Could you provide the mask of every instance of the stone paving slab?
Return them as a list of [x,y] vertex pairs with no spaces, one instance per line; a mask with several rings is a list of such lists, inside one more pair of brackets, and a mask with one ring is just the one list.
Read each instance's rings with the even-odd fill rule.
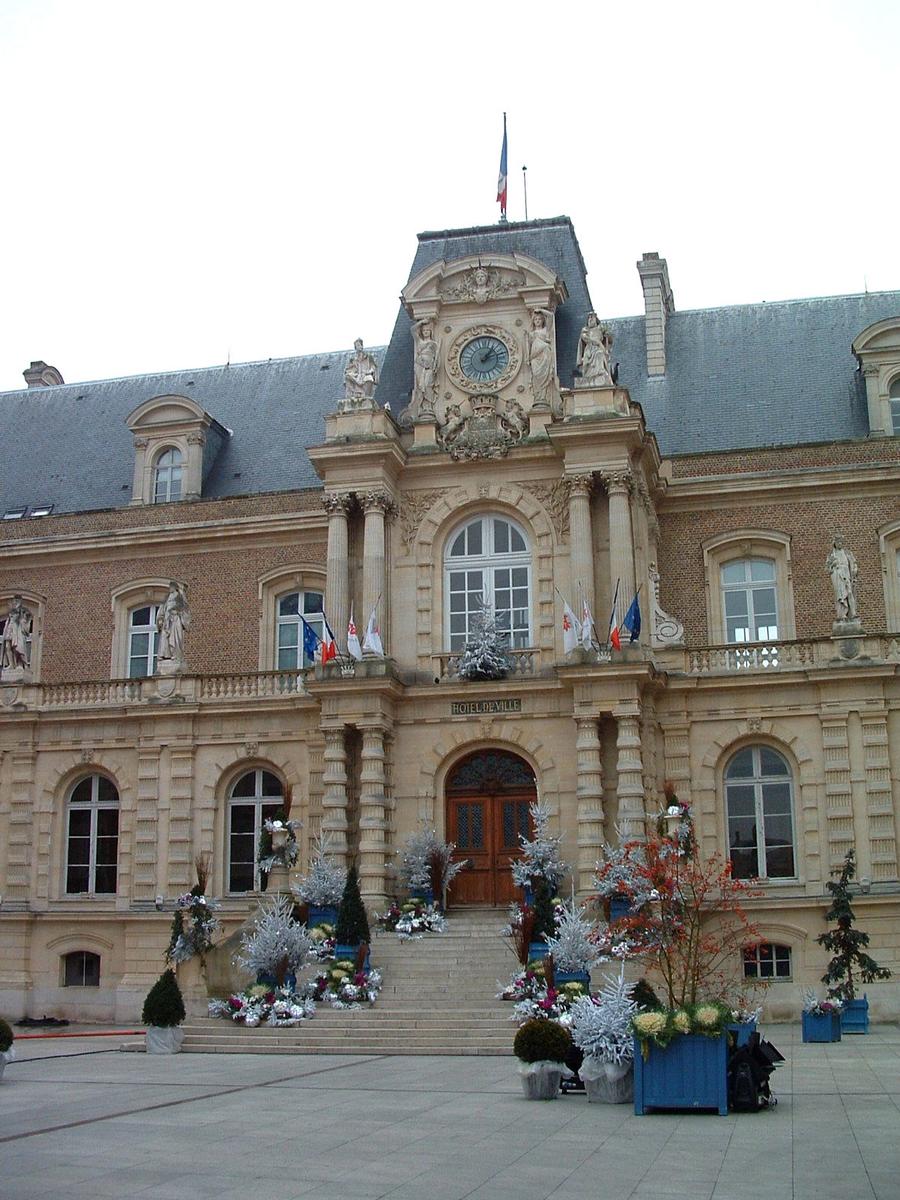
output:
[[900,1028],[888,1026],[834,1045],[801,1045],[798,1028],[771,1026],[765,1032],[788,1059],[772,1077],[779,1105],[768,1113],[735,1115],[659,1114],[635,1118],[630,1106],[588,1105],[583,1096],[569,1095],[549,1104],[523,1100],[514,1060],[507,1057],[438,1057],[197,1055],[157,1056],[118,1053],[114,1038],[22,1039],[0,1086],[0,1196],[5,1200],[79,1200],[132,1197],[150,1200],[293,1199],[327,1192],[365,1200],[572,1200],[572,1196],[623,1200],[898,1200],[900,1186]]

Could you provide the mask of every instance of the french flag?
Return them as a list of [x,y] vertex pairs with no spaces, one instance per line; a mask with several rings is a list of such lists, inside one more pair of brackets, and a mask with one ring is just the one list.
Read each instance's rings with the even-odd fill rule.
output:
[[501,206],[501,219],[506,219],[507,203],[507,142],[506,113],[504,113],[503,124],[503,137],[498,182],[497,199]]

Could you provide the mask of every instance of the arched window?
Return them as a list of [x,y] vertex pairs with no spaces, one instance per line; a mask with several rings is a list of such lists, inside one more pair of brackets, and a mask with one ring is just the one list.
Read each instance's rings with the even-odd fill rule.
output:
[[277,597],[277,615],[276,668],[280,670],[291,670],[312,666],[314,661],[308,647],[304,647],[304,620],[321,640],[324,634],[323,621],[323,593],[315,591],[296,591]]
[[157,627],[156,622],[159,605],[152,604],[129,610],[128,630],[128,678],[144,678],[154,675],[156,668]]
[[268,770],[256,768],[241,775],[230,788],[228,803],[228,892],[239,893],[265,889],[267,880],[257,867],[257,854],[264,821],[275,816],[283,805],[283,787],[277,776]]
[[789,979],[792,973],[791,950],[789,946],[767,943],[761,943],[745,949],[743,957],[743,972],[746,979],[772,980],[777,979]]
[[720,582],[725,623],[725,640],[729,643],[740,643],[779,640],[775,561],[767,558],[745,558],[724,563],[720,569]]
[[101,960],[99,955],[88,951],[73,951],[63,956],[62,985],[68,987],[74,986],[81,987],[98,987],[100,982],[100,970]]
[[793,789],[790,768],[780,754],[766,746],[750,746],[740,750],[729,760],[724,774],[729,850],[733,877],[741,879],[754,878],[771,879],[795,877],[795,855],[793,817]]
[[492,611],[499,631],[508,633],[510,647],[528,647],[531,643],[531,556],[525,534],[514,522],[500,516],[488,515],[470,520],[448,538],[444,562],[445,586],[445,625],[448,650],[461,652],[472,633],[474,621],[483,605]]
[[117,888],[117,867],[119,820],[119,794],[113,782],[103,775],[92,774],[76,782],[69,795],[67,809],[67,849],[65,887],[66,894],[115,895]]
[[162,452],[156,459],[153,478],[154,487],[153,489],[154,503],[162,503],[180,500],[182,493],[182,481],[183,461],[181,451],[176,448],[170,447]]
[[891,383],[889,390],[889,399],[893,434],[900,437],[900,376]]

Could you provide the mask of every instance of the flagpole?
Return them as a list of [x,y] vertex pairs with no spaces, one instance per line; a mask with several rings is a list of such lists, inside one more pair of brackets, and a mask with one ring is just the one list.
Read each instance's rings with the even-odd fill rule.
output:
[[528,222],[528,211],[527,188],[527,166],[523,165],[522,169],[523,177],[524,201],[525,217],[525,221]]
[[615,618],[616,610],[616,606],[620,583],[620,578],[617,578],[612,607],[608,627],[606,646],[611,646],[611,641],[610,636]]

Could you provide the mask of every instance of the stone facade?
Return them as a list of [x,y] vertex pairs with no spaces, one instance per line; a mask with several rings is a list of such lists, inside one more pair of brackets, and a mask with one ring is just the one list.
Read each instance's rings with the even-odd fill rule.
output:
[[[561,365],[568,321],[576,335],[586,313],[566,317],[566,301],[578,281],[519,251],[476,256],[464,247],[416,273],[403,292],[407,312],[438,344],[438,372],[413,377],[413,338],[388,351],[379,389],[398,377],[391,355],[407,354],[412,412],[380,390],[373,405],[330,404],[308,455],[325,488],[212,496],[152,505],[152,482],[123,491],[121,508],[60,512],[35,523],[7,521],[0,546],[0,617],[18,593],[34,614],[40,666],[30,679],[0,681],[0,1011],[132,1022],[161,966],[174,898],[192,885],[194,856],[208,852],[226,932],[242,923],[257,893],[229,891],[229,794],[237,778],[260,767],[292,790],[304,868],[313,836],[327,829],[340,856],[357,861],[365,900],[377,910],[392,891],[391,852],[423,820],[452,833],[447,776],[469,754],[503,749],[524,758],[552,812],[579,895],[590,894],[592,870],[604,841],[643,834],[661,807],[664,780],[692,803],[704,849],[728,852],[725,769],[740,750],[770,748],[787,768],[793,870],[766,878],[751,908],[765,940],[791,950],[790,977],[773,983],[766,1002],[775,1018],[796,1012],[799,989],[821,976],[824,882],[849,845],[856,845],[863,888],[857,910],[879,962],[898,968],[900,771],[899,441],[887,436],[674,456],[661,449],[641,407],[623,386],[572,387]],[[453,621],[465,587],[454,580],[451,546],[468,522],[495,519],[518,532],[527,548],[498,570],[526,570],[525,601],[509,600],[510,623],[522,622],[507,679],[472,684],[456,677]],[[278,666],[276,602],[287,593],[319,592],[343,653],[350,610],[361,632],[375,607],[386,654],[349,665]],[[93,774],[113,781],[119,795],[115,892],[67,891],[68,817],[74,787]],[[128,616],[136,604],[161,603],[171,578],[186,582],[194,621],[187,635],[189,669],[176,676],[129,677]],[[749,560],[770,564],[777,616],[759,636],[729,638],[721,568]],[[602,644],[618,583],[620,617],[637,591],[645,626],[636,644],[563,653],[561,595],[591,607]],[[825,558],[838,530],[859,561],[860,632],[838,638]],[[676,369],[664,329],[673,303],[665,261],[645,256],[655,272],[646,357],[656,377]],[[99,985],[72,986],[64,956],[83,951],[100,958]],[[459,569],[476,571],[502,610],[504,578],[475,553]],[[875,1017],[900,1014],[896,981],[868,988]],[[684,638],[655,628],[651,599],[657,571],[660,609],[684,625]],[[556,329],[549,375],[545,349],[532,336],[549,325]],[[197,428],[214,429],[203,405],[191,403]]]

